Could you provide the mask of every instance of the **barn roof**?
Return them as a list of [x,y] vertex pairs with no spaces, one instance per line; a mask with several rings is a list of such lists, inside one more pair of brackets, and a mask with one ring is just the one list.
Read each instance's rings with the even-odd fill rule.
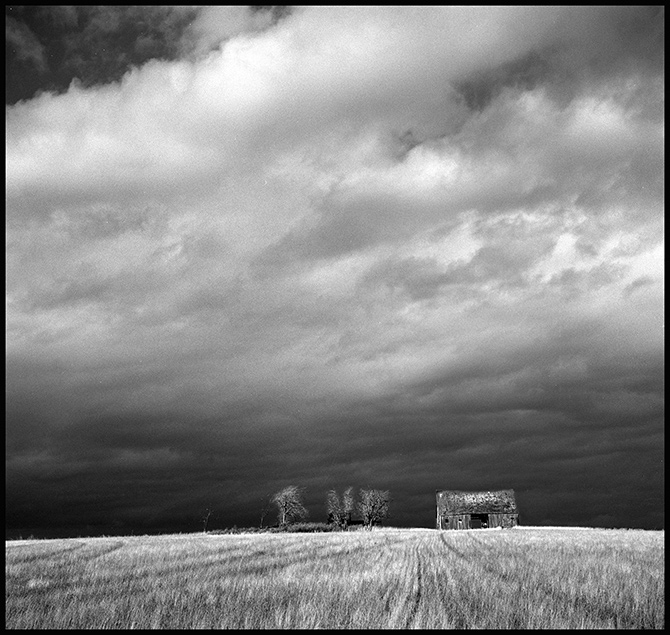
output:
[[506,513],[517,514],[515,495],[512,489],[492,491],[475,491],[445,490],[436,492],[437,505],[447,514],[478,513]]

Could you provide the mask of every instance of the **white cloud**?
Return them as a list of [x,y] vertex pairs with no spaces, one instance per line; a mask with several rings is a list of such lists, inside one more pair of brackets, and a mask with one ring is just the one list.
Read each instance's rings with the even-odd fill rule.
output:
[[216,49],[223,43],[235,37],[245,33],[251,33],[268,28],[272,22],[272,13],[268,11],[253,11],[247,6],[206,6],[201,8],[195,19],[189,26],[188,32],[183,36],[182,47],[196,58]]

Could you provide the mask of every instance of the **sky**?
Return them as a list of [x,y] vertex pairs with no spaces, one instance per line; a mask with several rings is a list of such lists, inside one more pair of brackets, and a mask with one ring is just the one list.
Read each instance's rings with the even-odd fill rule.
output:
[[6,535],[10,537],[200,531],[209,508],[209,528],[259,526],[270,495],[287,485],[302,486],[311,521],[326,521],[326,491],[377,488],[391,492],[389,525],[427,527],[435,525],[435,490],[515,490],[522,525],[664,528],[664,8],[632,6],[414,6],[214,7],[6,6]]

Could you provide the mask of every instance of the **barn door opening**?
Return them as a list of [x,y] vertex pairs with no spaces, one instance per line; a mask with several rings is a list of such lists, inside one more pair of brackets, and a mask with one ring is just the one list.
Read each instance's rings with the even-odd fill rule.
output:
[[473,529],[488,528],[488,514],[471,514],[470,527]]

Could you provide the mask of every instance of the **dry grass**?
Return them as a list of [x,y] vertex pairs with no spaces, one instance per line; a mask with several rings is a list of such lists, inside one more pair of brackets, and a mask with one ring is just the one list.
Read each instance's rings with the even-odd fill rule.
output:
[[444,628],[605,628],[664,629],[664,532],[584,529],[568,531],[518,528],[506,531],[489,530],[454,532],[390,529],[367,532],[310,534],[186,535],[6,542],[6,628],[14,628]]

